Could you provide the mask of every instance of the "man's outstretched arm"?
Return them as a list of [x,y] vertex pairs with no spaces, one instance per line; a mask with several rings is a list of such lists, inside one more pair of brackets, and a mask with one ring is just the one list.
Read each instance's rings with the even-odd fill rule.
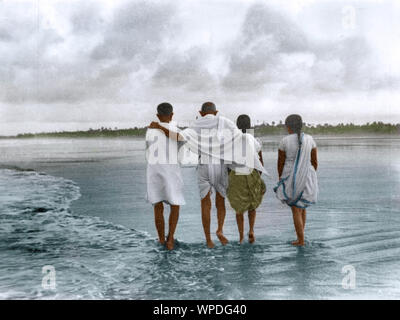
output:
[[171,131],[168,129],[162,126],[157,122],[152,122],[148,128],[153,129],[158,129],[162,131],[166,136],[172,140],[177,141],[184,141],[184,139],[179,133]]

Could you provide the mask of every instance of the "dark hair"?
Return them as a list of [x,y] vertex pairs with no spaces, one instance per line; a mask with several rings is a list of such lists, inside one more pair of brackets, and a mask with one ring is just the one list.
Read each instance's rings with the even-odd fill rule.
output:
[[249,116],[245,114],[241,114],[237,119],[236,123],[238,128],[242,130],[243,133],[246,133],[246,130],[251,128],[251,121]]
[[285,121],[285,125],[291,129],[292,131],[298,135],[299,143],[300,141],[300,136],[303,124],[303,122],[301,116],[296,114],[292,114],[287,117]]
[[204,103],[203,104],[201,110],[203,112],[213,112],[217,111],[216,109],[216,105],[212,102],[206,102]]
[[172,114],[173,112],[173,108],[171,104],[166,102],[159,104],[157,107],[157,111],[158,115],[163,116],[168,116]]

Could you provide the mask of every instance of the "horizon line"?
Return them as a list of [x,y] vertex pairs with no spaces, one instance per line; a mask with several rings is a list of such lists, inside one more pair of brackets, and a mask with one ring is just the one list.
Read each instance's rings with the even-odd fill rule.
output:
[[[29,132],[19,133],[12,135],[0,135],[0,138],[17,138],[26,135],[49,135],[53,134],[84,133],[88,133],[94,131],[109,131],[113,132],[125,130],[143,130],[147,129],[147,126],[139,127],[138,126],[126,128],[122,128],[114,127],[114,128],[102,126],[98,128],[91,128],[79,130],[47,131],[49,132]],[[379,121],[375,121],[371,122],[366,122],[361,124],[357,124],[350,122],[342,122],[337,124],[325,123],[321,123],[315,124],[303,122],[304,126],[307,128],[330,127],[351,126],[360,127],[365,126],[378,125],[391,126],[395,127],[400,126],[400,123],[394,123]],[[251,127],[259,127],[264,126],[277,127],[286,126],[282,120],[278,122],[271,121],[271,123],[264,121],[261,123],[255,124]],[[178,127],[188,127],[186,126],[179,126],[179,122],[175,121]]]

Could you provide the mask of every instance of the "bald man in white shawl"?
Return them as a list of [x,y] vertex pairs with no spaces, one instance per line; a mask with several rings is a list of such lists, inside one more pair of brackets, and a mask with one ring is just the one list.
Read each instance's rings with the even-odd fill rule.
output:
[[223,234],[223,227],[226,213],[225,202],[226,192],[228,185],[228,172],[227,165],[234,163],[259,170],[264,173],[267,173],[259,160],[258,155],[253,146],[249,145],[245,146],[245,156],[242,152],[243,146],[243,134],[232,121],[224,117],[217,115],[218,112],[214,104],[210,102],[204,103],[200,112],[201,118],[197,119],[190,128],[180,131],[179,134],[172,132],[156,123],[151,123],[150,128],[156,128],[162,130],[169,138],[185,141],[185,148],[199,155],[199,163],[197,167],[199,191],[200,191],[202,215],[202,221],[208,248],[213,248],[214,244],[211,238],[210,228],[211,202],[211,193],[214,188],[216,193],[215,202],[217,210],[218,227],[216,233],[221,243],[225,245],[228,241]]

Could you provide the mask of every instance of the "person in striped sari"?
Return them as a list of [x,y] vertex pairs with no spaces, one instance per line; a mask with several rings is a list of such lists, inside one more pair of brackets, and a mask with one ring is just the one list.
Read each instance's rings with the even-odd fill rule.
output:
[[318,181],[316,172],[318,167],[317,152],[317,147],[313,137],[301,131],[303,123],[300,115],[294,114],[287,117],[285,122],[288,133],[282,140],[279,146],[278,157],[278,169],[279,181],[274,190],[278,199],[284,203],[291,207],[297,239],[291,243],[296,246],[304,246],[305,242],[306,209],[311,205],[316,203],[318,195]]

